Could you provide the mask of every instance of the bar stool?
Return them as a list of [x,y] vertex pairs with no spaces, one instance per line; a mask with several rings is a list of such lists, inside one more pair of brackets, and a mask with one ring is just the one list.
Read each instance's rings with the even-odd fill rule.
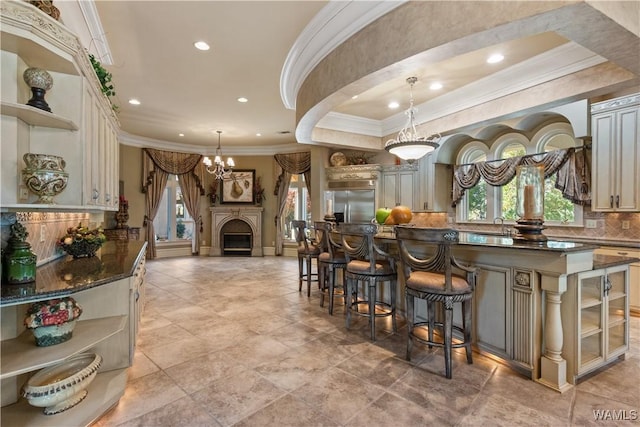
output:
[[[330,315],[333,314],[335,291],[336,287],[342,288],[343,292],[344,303],[346,304],[347,300],[347,293],[345,288],[346,280],[345,272],[347,264],[345,255],[340,243],[335,241],[332,235],[335,226],[333,222],[318,221],[313,224],[322,247],[323,251],[318,257],[319,279],[322,291],[320,306],[324,307],[325,291],[328,290],[329,306],[328,310]],[[342,271],[342,280],[341,285],[337,284],[337,270]]]
[[[377,233],[377,224],[351,224],[340,224],[340,229],[342,245],[347,261],[346,276],[348,302],[347,307],[346,327],[349,328],[352,313],[369,318],[371,340],[375,342],[375,318],[391,316],[393,332],[397,332],[396,311],[396,289],[397,277],[394,259],[375,244],[374,237]],[[389,282],[390,286],[390,303],[377,299],[378,283]],[[360,281],[367,283],[368,293],[365,300],[358,300],[357,293],[357,286]],[[368,312],[360,312],[358,309],[360,305],[368,306]]]
[[[410,360],[414,340],[432,347],[436,346],[444,348],[446,378],[452,378],[451,348],[465,347],[467,363],[472,364],[471,334],[472,326],[472,298],[476,276],[475,269],[458,263],[452,254],[452,246],[458,242],[458,231],[451,229],[418,228],[407,226],[395,226],[395,232],[399,250],[401,266],[405,279],[405,289],[407,313],[408,335],[406,354],[406,359]],[[427,301],[427,321],[415,322],[414,301],[416,297]],[[462,304],[463,323],[461,327],[453,324],[453,306],[456,302]],[[435,303],[441,304],[444,311],[444,318],[442,322],[435,320]],[[425,244],[435,245],[435,253],[428,256],[421,255],[425,250]],[[454,344],[452,334],[454,329],[462,333],[463,341]],[[427,328],[427,339],[416,334],[416,328]],[[441,339],[434,339],[434,331],[437,327]],[[453,274],[454,267],[465,275]]]
[[[297,252],[299,272],[299,292],[302,292],[302,283],[305,279],[307,283],[307,296],[310,297],[311,282],[314,275],[318,280],[318,257],[321,252],[320,247],[312,243],[307,236],[307,230],[306,221],[302,220],[293,220],[292,223],[296,233],[296,240],[298,245]],[[312,268],[312,260],[316,259],[316,273],[313,273]]]

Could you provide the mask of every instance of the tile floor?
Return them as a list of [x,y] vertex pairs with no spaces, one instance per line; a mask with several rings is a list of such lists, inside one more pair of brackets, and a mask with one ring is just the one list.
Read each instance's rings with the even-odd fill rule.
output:
[[557,393],[521,376],[499,363],[474,352],[474,365],[466,365],[462,352],[456,355],[452,381],[443,378],[444,365],[440,350],[415,349],[412,364],[404,360],[405,328],[392,335],[381,322],[377,343],[368,341],[366,319],[358,318],[349,332],[345,329],[343,311],[340,303],[332,316],[319,306],[318,290],[309,298],[298,292],[296,259],[280,257],[247,258],[188,257],[147,262],[146,303],[134,363],[130,371],[127,389],[119,404],[96,423],[97,427],[118,426],[362,426],[503,425],[561,426],[578,425],[638,425],[638,421],[594,421],[593,409],[624,411],[629,419],[640,410],[640,319],[632,318],[631,349],[625,360],[581,383],[564,394]]

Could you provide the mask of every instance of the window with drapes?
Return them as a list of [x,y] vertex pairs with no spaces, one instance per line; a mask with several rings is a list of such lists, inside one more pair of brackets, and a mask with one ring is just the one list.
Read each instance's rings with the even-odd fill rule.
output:
[[590,150],[582,147],[582,141],[576,141],[573,136],[565,131],[559,131],[562,127],[551,125],[539,132],[530,140],[521,134],[503,135],[491,144],[485,144],[478,141],[471,142],[461,149],[458,156],[458,165],[454,168],[453,199],[458,221],[481,222],[492,222],[494,218],[501,217],[508,221],[515,221],[515,175],[517,166],[525,164],[542,164],[545,168],[545,222],[550,223],[569,224],[582,222],[582,206],[590,203]]

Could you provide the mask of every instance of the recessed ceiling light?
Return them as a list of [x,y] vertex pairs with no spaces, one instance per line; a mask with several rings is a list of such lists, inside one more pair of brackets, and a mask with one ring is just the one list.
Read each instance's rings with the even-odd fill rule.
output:
[[206,42],[202,41],[198,41],[194,43],[194,45],[197,49],[202,51],[206,51],[210,49],[210,47]]
[[501,54],[497,53],[498,54],[493,54],[487,59],[487,63],[493,64],[496,63],[501,62],[504,58],[505,57]]
[[184,134],[182,133],[177,134],[180,136],[178,137],[184,137]]
[[431,90],[437,90],[442,89],[443,85],[442,84],[438,82],[435,82],[431,84],[430,87]]
[[133,98],[128,100],[129,104],[134,105],[139,105],[142,103],[137,99]]
[[388,104],[388,108],[392,109],[396,109],[399,108],[399,103],[394,101]]
[[236,100],[239,102],[244,103],[248,102],[248,99],[244,97],[241,97]]
[[358,97],[358,95],[354,95],[353,94],[352,99],[357,99]]
[[261,133],[256,133],[256,136],[259,137],[261,136]]

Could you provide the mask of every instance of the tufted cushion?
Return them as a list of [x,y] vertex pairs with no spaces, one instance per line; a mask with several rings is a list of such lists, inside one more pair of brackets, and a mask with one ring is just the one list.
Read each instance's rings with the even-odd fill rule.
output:
[[308,247],[308,251],[306,250],[304,246],[299,246],[298,249],[298,254],[307,255],[318,255],[321,253],[321,249],[318,246],[310,244]]
[[[351,273],[362,274],[370,274],[370,265],[369,261],[354,260],[347,263],[347,271]],[[373,274],[377,275],[381,275],[394,274],[389,263],[385,261],[378,261],[375,266],[375,271]]]
[[343,252],[339,252],[335,253],[334,257],[332,258],[330,253],[328,252],[324,252],[319,255],[319,261],[321,262],[332,263],[342,263],[346,264],[346,258],[344,253]]
[[[406,282],[406,287],[423,292],[430,292],[442,294],[448,293],[445,286],[445,278],[444,274],[431,272],[417,271],[412,271]],[[452,289],[451,294],[462,294],[471,292],[472,290],[466,279],[458,275],[452,275]]]

